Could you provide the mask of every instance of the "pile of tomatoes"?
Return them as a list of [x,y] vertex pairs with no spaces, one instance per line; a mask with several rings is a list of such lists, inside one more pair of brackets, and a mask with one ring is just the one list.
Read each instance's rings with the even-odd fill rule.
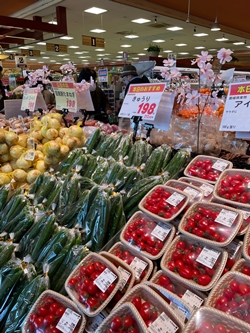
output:
[[103,332],[105,333],[139,333],[139,330],[135,319],[130,315],[127,315],[123,316],[115,316],[111,321],[108,328]]
[[220,181],[217,187],[216,193],[219,197],[236,202],[247,204],[249,204],[250,202],[250,178],[239,173],[231,174],[229,173],[225,178]]
[[[32,313],[29,318],[29,322],[28,331],[30,333],[60,333],[61,331],[56,327],[61,318],[64,314],[66,309],[62,304],[51,297],[47,297],[38,307],[35,313]],[[77,333],[81,323],[80,321],[72,332],[73,333]]]
[[140,315],[144,321],[147,327],[153,323],[158,317],[160,314],[160,313],[154,305],[149,302],[144,300],[143,298],[139,296],[135,296],[131,301],[138,311]]
[[68,283],[68,287],[73,290],[78,294],[78,298],[79,302],[85,306],[88,311],[94,311],[102,305],[107,299],[114,290],[116,285],[116,281],[115,281],[109,285],[105,292],[102,292],[95,283],[95,281],[103,271],[108,268],[100,261],[94,261],[87,264],[81,266],[78,272],[78,275],[69,279]]
[[219,177],[221,173],[219,170],[213,168],[214,162],[214,160],[208,158],[206,159],[198,159],[188,167],[187,172],[188,175],[196,177],[207,180],[208,181],[215,182]]

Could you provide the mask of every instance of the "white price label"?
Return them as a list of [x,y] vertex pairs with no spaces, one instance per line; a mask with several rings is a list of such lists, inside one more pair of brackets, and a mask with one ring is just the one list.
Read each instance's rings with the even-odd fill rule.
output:
[[247,220],[250,216],[250,212],[245,211],[241,210],[241,211],[243,214],[244,220]]
[[119,266],[118,269],[121,273],[122,277],[122,283],[119,289],[121,291],[123,290],[125,286],[131,275],[132,274],[123,268],[124,267]]
[[172,302],[171,301],[170,306],[176,314],[180,317],[183,322],[185,322],[185,321],[188,316],[188,314],[186,310],[180,306],[179,307],[176,303]]
[[72,333],[77,325],[81,317],[79,314],[68,308],[67,308],[58,323],[56,327],[58,329],[64,333]]
[[27,148],[30,149],[35,149],[35,142],[34,138],[28,138],[27,141]]
[[29,161],[33,161],[35,157],[35,152],[29,152],[25,155],[24,159]]
[[187,289],[182,298],[182,299],[194,309],[192,310],[195,310],[199,308],[202,304],[204,301],[204,300],[194,293]]
[[162,241],[164,241],[169,233],[171,229],[171,228],[168,227],[161,223],[160,223],[152,230],[151,234],[155,237]]
[[222,209],[219,214],[215,220],[215,222],[217,222],[224,225],[228,227],[231,227],[238,215],[238,213],[236,212],[231,211],[224,209]]
[[220,171],[224,171],[228,166],[228,162],[224,161],[217,160],[212,166],[212,168],[217,170]]
[[92,333],[96,332],[97,328],[100,326],[103,321],[108,315],[109,314],[104,311],[103,311],[96,316],[91,318],[91,317],[88,318],[87,323],[85,329],[86,332],[88,333]]
[[220,252],[210,248],[206,247],[204,247],[202,251],[200,253],[196,260],[198,262],[212,269],[215,263],[220,255]]
[[185,199],[185,196],[179,193],[175,192],[174,191],[168,199],[166,199],[166,203],[167,202],[173,206],[177,206],[179,203]]
[[148,264],[144,261],[142,260],[137,257],[135,257],[130,264],[130,265],[135,272],[135,275],[137,279],[139,279],[143,271],[144,271]]
[[204,192],[204,196],[207,197],[213,192],[213,187],[209,185],[204,183],[204,185],[203,183],[200,187]]
[[116,275],[108,268],[106,268],[94,281],[94,283],[104,294],[106,291],[113,282],[117,279],[117,275]]
[[161,313],[155,321],[149,325],[148,330],[151,333],[175,333],[179,328],[164,312],[162,313]]
[[192,199],[196,198],[199,194],[200,193],[199,191],[192,188],[188,186],[189,187],[187,187],[182,191],[190,195],[191,200]]

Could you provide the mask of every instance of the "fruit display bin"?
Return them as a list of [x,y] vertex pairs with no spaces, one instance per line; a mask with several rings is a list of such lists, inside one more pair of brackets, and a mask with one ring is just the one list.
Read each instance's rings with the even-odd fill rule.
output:
[[120,235],[120,241],[127,246],[132,249],[140,252],[149,259],[154,260],[158,259],[164,254],[171,242],[174,237],[175,231],[174,226],[168,223],[164,223],[160,222],[148,215],[140,211],[138,211],[130,218],[124,227]]
[[[111,328],[112,326],[112,321],[115,322],[117,328],[118,328],[120,324],[119,319],[117,323],[117,317],[121,319],[121,326],[123,327],[123,331],[121,332],[127,333],[132,332],[134,327],[135,328],[137,333],[144,333],[148,330],[144,322],[141,318],[137,310],[132,303],[127,302],[120,306],[115,310],[114,310],[105,318],[101,324],[94,333],[99,333],[120,332],[119,328],[116,330]],[[133,325],[133,329],[131,323],[127,324],[128,328],[124,324],[124,318],[128,317],[126,318],[130,317],[134,321],[135,325]]]
[[230,204],[236,204],[240,207],[244,208],[249,208],[250,198],[250,171],[246,170],[238,169],[234,169],[228,170],[223,171],[218,180],[214,189],[213,196],[217,199]]
[[224,205],[213,203],[199,202],[192,205],[184,215],[182,218],[178,228],[181,233],[197,240],[201,240],[208,244],[222,247],[227,245],[234,239],[238,232],[242,224],[243,219],[243,215],[240,211],[230,207]]
[[193,288],[185,283],[184,284],[183,278],[181,281],[180,277],[173,276],[166,271],[159,270],[155,275],[153,275],[149,282],[150,282],[160,287],[168,292],[172,293],[186,303],[190,307],[192,311],[196,311],[199,307],[203,305],[207,296],[199,290]]
[[250,262],[243,258],[239,260],[234,264],[234,265],[231,270],[232,271],[234,271],[239,272],[248,276],[250,276]]
[[147,195],[143,197],[138,206],[140,210],[152,217],[162,222],[170,222],[176,218],[185,208],[190,200],[190,196],[186,193],[168,186],[162,185],[157,185],[150,191],[149,191]]
[[[76,333],[83,333],[86,323],[86,319],[84,315],[80,312],[75,303],[68,298],[58,293],[51,290],[45,290],[39,297],[30,310],[28,314],[22,327],[22,333],[33,333],[38,332],[34,326],[33,330],[30,325],[32,320],[32,316],[37,316],[38,318],[42,318],[41,313],[37,314],[41,310],[40,307],[43,307],[43,311],[48,311],[49,307],[48,303],[53,299],[55,303],[59,304],[58,311],[60,311],[61,317],[60,321],[61,321],[60,325],[61,331],[69,329],[67,325],[65,327],[65,320],[68,321],[68,325],[70,325],[71,331],[69,332]],[[47,326],[43,328],[39,326],[39,332],[43,333],[44,332],[48,332]],[[55,319],[55,306],[53,305],[53,316]],[[47,315],[50,313],[47,313],[45,321],[49,319]],[[65,311],[61,310],[65,307]]]
[[182,177],[178,179],[179,181],[187,183],[195,186],[201,189],[202,190],[204,195],[202,201],[204,201],[208,202],[212,199],[213,195],[214,185],[202,180],[202,179],[187,177]]
[[[102,256],[96,253],[91,252],[82,260],[72,272],[67,279],[65,283],[65,289],[69,296],[77,305],[80,310],[85,314],[90,317],[94,317],[104,309],[122,285],[122,277],[119,270],[115,266],[115,265],[108,260]],[[93,290],[90,292],[91,296],[95,296],[96,297],[99,293],[99,300],[92,300],[90,305],[90,298],[85,299],[89,294],[83,287],[80,283],[84,283],[85,280],[91,281],[94,286]],[[86,272],[85,267],[89,265],[94,266],[94,272],[92,268]],[[79,274],[84,276],[79,282]],[[74,284],[72,287],[71,279],[74,279]],[[74,289],[79,288],[79,292]],[[79,301],[82,297],[82,302]],[[77,281],[75,284],[75,280]]]
[[[178,278],[186,284],[194,289],[202,291],[210,291],[220,277],[225,267],[228,255],[226,251],[221,248],[209,245],[203,241],[199,241],[184,235],[178,235],[173,241],[169,249],[162,258],[160,264],[162,270],[172,276]],[[184,250],[188,250],[188,252],[184,254]],[[199,274],[201,269],[204,273]]]
[[119,258],[132,267],[135,273],[135,284],[144,282],[144,281],[148,280],[151,275],[153,271],[154,266],[152,261],[148,258],[142,255],[140,252],[133,249],[120,242],[116,242],[111,248],[108,252],[114,255]]
[[215,184],[218,179],[223,171],[226,169],[231,169],[234,165],[229,161],[215,157],[204,155],[198,155],[188,164],[184,171],[184,175],[187,177],[193,177],[198,179],[202,179],[212,184]]
[[248,302],[246,296],[250,291],[250,277],[244,274],[232,271],[225,274],[218,282],[210,292],[205,305],[209,306],[238,318],[243,322],[247,322],[249,326],[249,332],[250,330],[250,307]]
[[246,260],[250,261],[250,228],[248,228],[246,234],[244,236],[243,243],[243,247],[242,252],[243,256]]
[[198,332],[202,333],[209,332],[221,332],[228,333],[232,332],[237,333],[249,333],[250,327],[247,323],[244,323],[236,318],[209,307],[206,306],[199,309],[190,320],[185,328],[185,333],[193,333]]
[[[127,302],[134,304],[140,316],[145,323],[147,327],[151,329],[151,325],[152,325],[154,321],[160,322],[162,317],[163,318],[165,326],[170,325],[171,329],[176,333],[183,332],[184,324],[180,317],[173,311],[169,304],[152,289],[144,284],[140,284],[132,288],[129,293],[126,294],[116,306],[114,309],[117,309],[121,305]],[[138,304],[134,297],[141,298],[142,304]],[[143,311],[146,307],[143,306],[143,302],[147,302],[147,307],[147,311]],[[170,333],[172,331],[169,329]]]

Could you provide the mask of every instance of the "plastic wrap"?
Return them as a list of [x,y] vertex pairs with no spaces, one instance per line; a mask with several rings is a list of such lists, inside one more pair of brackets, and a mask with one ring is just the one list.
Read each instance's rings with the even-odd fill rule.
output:
[[13,244],[9,242],[0,242],[0,269],[11,259],[12,255],[14,252],[16,246]]

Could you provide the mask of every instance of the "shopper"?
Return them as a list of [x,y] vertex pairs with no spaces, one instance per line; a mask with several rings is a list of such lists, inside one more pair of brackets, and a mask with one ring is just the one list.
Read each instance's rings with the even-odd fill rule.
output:
[[105,94],[101,88],[100,89],[96,83],[96,81],[97,75],[95,71],[90,68],[85,67],[87,68],[83,68],[79,75],[78,79],[78,83],[82,81],[83,80],[90,83],[91,79],[91,76],[94,81],[94,83],[90,88],[90,92],[93,104],[95,111],[90,113],[92,114],[91,118],[105,122],[108,122],[108,117],[106,116],[112,114],[112,109]]
[[121,77],[122,77],[124,82],[126,85],[125,91],[125,95],[126,95],[129,89],[130,84],[145,83],[149,83],[149,81],[148,79],[144,74],[141,78],[138,74],[136,68],[132,65],[126,65],[121,73]]
[[1,80],[3,76],[3,69],[1,65],[0,67],[0,113],[3,113],[4,111],[4,101],[6,98],[5,90],[3,84]]

